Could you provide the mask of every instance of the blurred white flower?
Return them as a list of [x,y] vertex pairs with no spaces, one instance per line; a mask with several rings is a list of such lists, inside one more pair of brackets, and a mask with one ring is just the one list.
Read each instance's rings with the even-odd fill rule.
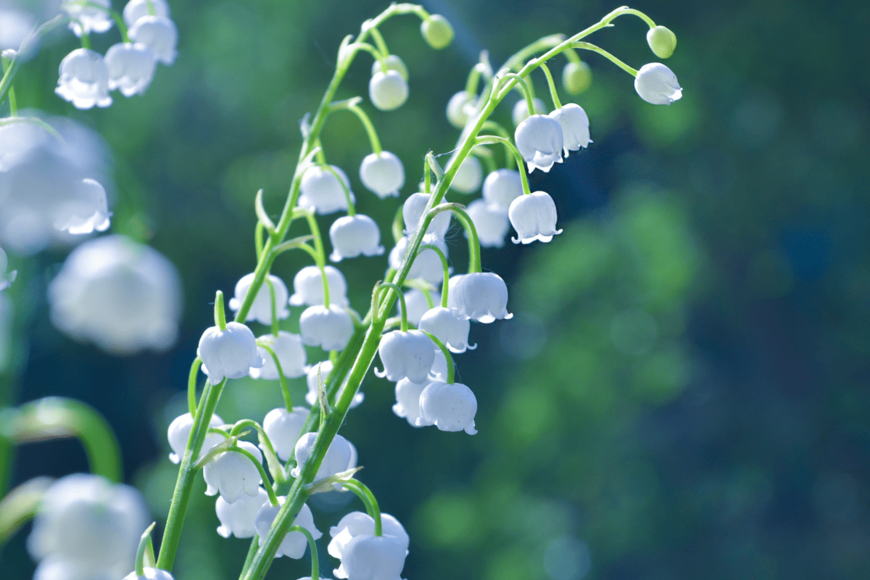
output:
[[473,393],[466,385],[459,383],[447,384],[438,380],[427,385],[420,395],[420,417],[417,422],[417,426],[435,425],[439,430],[454,432],[463,430],[467,433],[472,435],[476,434],[474,419],[477,408],[477,401]]
[[153,8],[154,16],[166,18],[170,18],[170,10],[165,0],[130,0],[125,7],[123,11],[123,17],[125,22],[128,27],[133,27],[138,21],[138,20],[147,16],[151,16],[150,8]]
[[[272,313],[271,292],[268,283],[264,282],[253,301],[247,317],[269,326],[272,322]],[[289,310],[287,306],[289,292],[284,282],[276,276],[268,275],[268,279],[274,289],[276,313],[278,320],[286,319],[289,315]],[[254,280],[255,274],[251,273],[242,277],[237,283],[234,290],[234,296],[229,302],[230,309],[234,312],[238,312]]]
[[263,428],[269,438],[278,457],[283,461],[289,460],[292,454],[305,422],[309,414],[309,409],[301,407],[293,407],[292,413],[283,408],[276,408],[268,412],[263,422]]
[[[294,293],[289,300],[289,304],[293,306],[309,305],[307,306],[322,305],[324,301],[322,273],[317,266],[306,266],[295,275],[293,283]],[[348,306],[346,280],[341,272],[336,268],[330,265],[325,265],[324,270],[326,275],[330,298],[330,303],[342,306]]]
[[[375,60],[372,65],[371,75],[373,75],[380,71],[388,70],[393,70],[397,72],[406,80],[408,79],[408,71],[407,67],[401,58],[397,55],[392,54],[387,56],[382,66],[381,61]],[[383,68],[385,64],[386,69]]]
[[[293,532],[286,533],[274,557],[286,556],[295,559],[301,559],[308,546],[307,538],[302,532]],[[259,543],[262,544],[283,504],[286,500],[286,496],[278,496],[279,505],[275,506],[267,503],[262,506],[256,516],[255,521],[256,532],[259,536]],[[322,534],[315,526],[312,513],[308,505],[304,504],[291,525],[297,525],[304,528],[310,532],[314,540],[321,538]]]
[[112,104],[112,98],[109,94],[109,70],[102,56],[93,50],[82,48],[71,51],[60,63],[58,86],[54,92],[80,109],[88,109],[94,106],[107,107]]
[[150,247],[136,243],[122,236],[113,235],[91,240],[81,245],[70,254],[60,271],[47,288],[52,321],[57,328],[77,340],[88,340],[106,352],[119,355],[131,354],[144,349],[164,350],[173,345],[176,339],[181,311],[181,286],[176,269],[165,257]]
[[515,141],[517,148],[527,163],[528,171],[531,172],[536,168],[548,173],[554,163],[561,163],[564,140],[560,123],[549,116],[536,114],[529,117],[520,124],[515,131]]
[[239,539],[251,538],[257,533],[255,525],[256,516],[263,505],[269,505],[268,494],[262,487],[258,487],[257,495],[242,494],[234,503],[228,503],[222,495],[217,498],[215,508],[216,514],[221,524],[217,529],[218,534],[225,538],[229,538],[231,534]]
[[564,141],[563,146],[563,151],[566,158],[570,151],[576,151],[582,148],[586,148],[591,141],[589,127],[589,120],[588,116],[582,107],[573,103],[569,103],[549,114],[550,117],[558,121],[561,127]]
[[[175,464],[180,463],[187,445],[194,421],[190,413],[185,413],[175,418],[171,423],[168,429],[167,438],[172,451],[169,455],[170,461]],[[198,459],[202,458],[212,447],[214,447],[226,439],[219,434],[213,433],[206,436]],[[213,414],[209,423],[209,428],[218,428],[224,424],[222,418],[216,414]]]
[[510,169],[498,169],[488,175],[483,185],[483,198],[489,206],[502,212],[506,213],[513,199],[523,194],[521,177],[518,171]]
[[[333,363],[328,360],[314,364],[309,368],[307,374],[307,385],[308,391],[306,395],[306,400],[308,404],[313,406],[317,404],[318,400],[318,371],[325,384],[329,375],[333,369]],[[358,391],[354,396],[350,406],[351,409],[357,407],[364,399],[364,394]],[[338,400],[342,395],[347,384],[346,379],[339,389],[335,399]]]
[[[512,119],[514,126],[517,126],[530,116],[527,100],[524,98],[516,102],[512,112]],[[535,109],[534,113],[545,115],[547,114],[547,109],[545,104],[541,99],[537,97],[533,99],[533,104]]]
[[651,63],[644,65],[638,72],[634,84],[637,93],[644,100],[652,104],[669,105],[673,102],[680,99],[682,95],[682,90],[676,76],[670,68],[660,63]]
[[[300,335],[280,331],[277,337],[271,334],[264,335],[258,338],[258,343],[264,343],[271,348],[277,357],[283,373],[286,378],[295,378],[305,375],[306,352]],[[262,368],[251,368],[249,374],[253,379],[279,380],[278,370],[272,355],[259,345],[257,350],[264,361]]]
[[362,255],[369,257],[384,254],[384,248],[380,243],[380,233],[377,223],[370,217],[360,214],[352,216],[344,216],[336,220],[330,227],[329,234],[333,249],[330,258],[334,263],[346,258],[352,258]]
[[251,368],[261,368],[265,363],[259,353],[253,333],[246,325],[234,322],[227,322],[225,331],[216,326],[208,328],[201,336],[196,354],[203,360],[202,370],[208,377],[210,383],[215,385],[221,382],[224,378],[231,379],[241,378],[249,374]]
[[537,240],[546,243],[550,242],[554,236],[560,234],[562,230],[556,230],[557,213],[554,201],[546,192],[538,191],[517,198],[512,202],[509,211],[510,221],[517,233],[518,237],[511,240],[515,243],[529,244]]
[[33,529],[27,540],[27,548],[31,556],[40,563],[34,578],[72,578],[76,579],[121,577],[131,569],[140,537],[146,526],[147,510],[141,494],[133,488],[122,484],[114,484],[99,476],[87,474],[73,474],[58,479],[46,490],[33,521]]
[[[467,206],[466,210],[474,225],[478,235],[479,242],[482,247],[503,247],[505,238],[509,228],[509,221],[504,212],[496,207],[489,205],[484,199],[477,199]],[[469,236],[466,231],[465,236]]]
[[451,184],[451,188],[458,192],[466,194],[471,194],[479,189],[483,180],[483,171],[479,159],[473,155],[469,155],[462,163],[455,174]]
[[382,199],[390,196],[397,197],[405,181],[404,167],[398,157],[389,151],[381,151],[380,155],[374,152],[365,157],[360,167],[360,178],[365,187]]
[[[408,273],[407,280],[420,278],[434,285],[440,284],[443,278],[443,264],[437,253],[430,249],[424,249],[415,259]],[[389,264],[390,268],[398,269],[408,249],[409,237],[405,235],[389,253]],[[447,256],[447,246],[443,239],[429,235],[425,235],[421,244],[431,244],[437,246]]]
[[[430,305],[424,293],[415,287],[404,293],[404,301],[407,307],[407,318],[410,324],[418,326],[423,315],[430,309]],[[434,290],[429,292],[434,306],[440,305],[441,297],[440,292]],[[399,315],[401,315],[402,301],[398,300],[396,302]]]
[[448,120],[455,128],[462,129],[466,124],[471,114],[473,114],[476,101],[476,96],[463,90],[454,94],[448,102],[446,114]]
[[[250,458],[238,452],[227,451],[220,454],[204,466],[203,474],[207,487],[205,494],[209,496],[215,495],[219,492],[226,502],[232,504],[245,495],[256,497],[260,491],[259,484],[263,483],[259,471]],[[238,441],[237,446],[242,449],[251,453],[262,464],[262,455],[259,449],[252,443],[245,441]]]
[[118,90],[126,97],[144,93],[152,81],[156,67],[156,59],[148,47],[142,44],[118,43],[109,48],[106,54],[105,59],[109,74],[108,85],[109,90]]
[[330,166],[332,171],[319,166],[310,166],[304,174],[300,186],[300,195],[297,202],[298,206],[310,209],[321,215],[326,215],[341,210],[347,211],[348,207],[347,195],[345,189],[349,192],[351,202],[355,204],[355,197],[350,189],[350,183],[345,173],[338,166]]
[[3,24],[0,28],[0,51],[9,49],[18,50],[21,44],[27,37],[33,28],[37,25],[37,21],[33,14],[18,7],[4,2],[0,7],[0,20]]
[[9,287],[11,283],[15,280],[18,271],[12,271],[7,273],[8,265],[8,258],[6,252],[0,247],[0,291],[2,291]]
[[166,65],[173,65],[177,55],[176,48],[178,37],[177,27],[173,21],[166,17],[149,15],[137,19],[136,23],[129,29],[128,34],[131,41],[142,44],[148,47],[158,61]]
[[399,72],[395,70],[389,70],[386,72],[379,71],[372,75],[369,85],[369,95],[373,105],[380,110],[385,111],[390,111],[399,108],[408,99],[408,86],[407,82]]
[[80,37],[84,34],[97,33],[102,33],[107,31],[111,28],[113,21],[109,10],[111,6],[110,0],[89,0],[91,4],[95,4],[96,6],[87,5],[83,3],[73,2],[65,2],[61,3],[60,10],[72,19],[68,24],[69,29],[73,31],[76,36]]

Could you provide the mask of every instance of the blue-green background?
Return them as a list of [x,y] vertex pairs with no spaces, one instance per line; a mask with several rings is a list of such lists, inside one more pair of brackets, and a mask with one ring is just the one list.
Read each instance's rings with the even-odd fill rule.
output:
[[[483,251],[483,264],[509,283],[512,321],[473,326],[472,338],[481,348],[456,357],[459,378],[473,389],[479,401],[476,436],[412,428],[391,413],[392,384],[369,375],[363,386],[366,402],[350,414],[343,433],[358,446],[365,481],[411,534],[411,546],[403,576],[412,580],[450,578],[483,580],[858,579],[870,578],[870,265],[868,261],[868,3],[856,0],[827,5],[809,0],[677,1],[633,4],[678,34],[678,50],[669,61],[686,92],[672,107],[655,107],[638,99],[629,76],[596,55],[587,55],[595,84],[575,100],[589,112],[594,144],[531,183],[555,198],[564,232],[551,243]],[[167,423],[185,408],[183,390],[199,336],[211,322],[215,289],[231,293],[236,280],[253,269],[253,192],[263,187],[268,208],[279,211],[299,148],[298,120],[315,108],[331,76],[340,39],[386,6],[386,2],[173,0],[170,5],[181,34],[175,66],[161,67],[145,97],[116,98],[110,109],[79,112],[53,94],[58,62],[77,44],[71,34],[60,35],[23,69],[15,86],[21,106],[67,115],[100,131],[113,151],[117,192],[112,229],[146,241],[175,262],[183,277],[185,310],[179,342],[167,353],[115,358],[63,337],[49,322],[44,290],[66,253],[52,250],[13,264],[27,282],[12,287],[20,322],[16,344],[22,363],[0,381],[0,403],[18,403],[53,394],[89,401],[108,418],[123,445],[126,479],[142,489],[157,520],[164,518],[175,477],[164,436]],[[395,113],[370,111],[384,146],[404,160],[411,194],[426,151],[449,152],[458,135],[445,121],[444,107],[484,47],[495,64],[542,35],[578,32],[617,6],[600,1],[440,1],[425,6],[448,17],[457,29],[454,45],[437,53],[423,43],[415,17],[392,20],[381,31],[410,69],[410,100]],[[236,578],[248,543],[217,536],[213,500],[199,493],[195,492],[175,571],[177,580]],[[357,181],[357,166],[369,149],[365,134],[352,115],[334,116],[324,134],[325,152],[350,175],[361,212],[387,223],[400,201],[379,201]],[[87,469],[84,455],[74,441],[22,446],[15,465],[14,482]],[[262,416],[281,401],[277,385],[232,381],[217,411],[227,420]],[[626,16],[591,39],[637,68],[652,60],[642,21]],[[344,267],[358,310],[387,265],[385,257],[353,261]],[[33,567],[24,549],[26,528],[0,554],[2,579],[30,578]],[[370,60],[361,54],[338,97],[367,96]],[[326,498],[314,506],[316,523],[324,533],[344,513]],[[308,576],[307,562],[280,560],[269,578]],[[273,271],[289,284],[305,257],[280,258]],[[465,268],[465,239],[454,229],[450,254],[457,270]],[[115,30],[92,40],[99,51],[118,41]],[[325,573],[335,564],[321,548]],[[510,104],[496,114],[509,125]],[[546,97],[543,77],[535,76],[537,91]]]

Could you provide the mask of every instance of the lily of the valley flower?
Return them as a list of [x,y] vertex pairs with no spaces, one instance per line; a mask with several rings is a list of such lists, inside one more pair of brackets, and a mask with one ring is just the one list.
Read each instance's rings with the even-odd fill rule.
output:
[[466,210],[476,229],[481,247],[503,247],[505,238],[509,229],[509,222],[505,212],[490,205],[484,199],[478,199],[469,204]]
[[[263,283],[253,301],[249,311],[248,318],[256,320],[265,325],[270,325],[272,321],[272,302],[269,284]],[[268,279],[274,289],[276,313],[278,320],[285,319],[289,316],[288,301],[288,289],[282,280],[276,276],[268,275]],[[246,297],[255,277],[253,272],[242,277],[236,284],[233,297],[229,302],[230,309],[235,313],[239,310]]]
[[142,44],[121,43],[111,46],[106,54],[105,59],[109,74],[108,85],[110,90],[119,90],[126,98],[138,94],[143,94],[152,81],[156,67],[156,60],[149,48]]
[[414,330],[406,331],[393,331],[385,334],[381,339],[379,349],[380,356],[384,367],[383,373],[379,373],[376,368],[375,374],[382,377],[386,376],[388,380],[396,382],[404,378],[408,378],[415,382],[421,382],[425,380],[434,361],[434,353],[432,340],[422,332]]
[[218,534],[227,539],[232,535],[241,539],[250,538],[256,535],[255,519],[260,509],[265,505],[269,504],[268,494],[262,487],[258,487],[257,495],[242,494],[234,503],[228,503],[223,496],[219,496],[216,502],[215,509],[218,518],[221,524],[217,529]]
[[[425,249],[417,255],[406,278],[410,280],[420,278],[432,284],[439,284],[443,278],[443,266],[440,258],[436,252],[430,249]],[[404,236],[391,251],[389,255],[389,266],[395,269],[399,268],[410,243],[409,236]],[[425,235],[421,243],[436,245],[446,255],[448,254],[446,244],[443,239],[430,235]]]
[[458,169],[451,184],[451,188],[460,193],[469,194],[473,193],[479,189],[483,180],[483,171],[479,159],[475,156],[469,155],[462,163]]
[[564,141],[563,146],[564,155],[567,157],[570,151],[576,151],[582,148],[586,148],[591,141],[589,127],[589,120],[588,116],[582,107],[573,103],[569,103],[554,111],[549,114],[550,117],[558,121],[561,127]]
[[554,163],[561,163],[564,140],[561,127],[558,121],[548,116],[536,114],[529,117],[518,126],[515,132],[515,141],[517,148],[527,163],[529,172],[537,168],[548,173]]
[[[168,429],[167,438],[172,451],[169,455],[170,461],[175,464],[179,463],[185,451],[194,422],[190,413],[186,413],[175,418],[171,423]],[[211,448],[222,442],[225,438],[219,434],[213,433],[206,436],[199,458],[203,457]],[[209,428],[217,428],[224,424],[223,420],[217,414],[213,414],[209,423]]]
[[372,75],[369,86],[369,95],[373,105],[377,108],[383,111],[390,111],[399,108],[408,99],[408,86],[407,82],[400,73],[395,70],[388,70],[384,72],[380,70]]
[[502,278],[494,273],[483,272],[479,273],[471,273],[463,275],[456,280],[455,287],[451,287],[449,291],[449,305],[457,310],[458,314],[483,323],[490,323],[497,319],[507,319],[512,318],[512,314],[508,313],[506,307],[508,296],[507,288]]
[[473,393],[467,386],[460,383],[447,384],[439,381],[435,381],[428,384],[420,396],[420,416],[416,424],[420,426],[435,425],[439,430],[452,432],[463,431],[472,435],[477,433],[475,426],[474,419],[477,409],[477,401]]
[[524,195],[517,198],[512,202],[509,211],[510,221],[517,233],[518,237],[511,240],[515,243],[529,244],[537,240],[545,243],[550,242],[554,236],[563,233],[561,229],[556,230],[557,213],[554,201],[548,194],[542,191],[538,191],[528,195]]
[[112,104],[112,98],[109,94],[109,71],[105,61],[101,55],[90,49],[81,48],[73,51],[64,58],[60,65],[60,73],[57,87],[55,91],[58,95],[80,109],[89,109],[94,106],[107,107]]
[[456,128],[463,129],[471,114],[473,114],[476,101],[476,96],[463,90],[453,95],[448,102],[446,113],[448,121]]
[[125,7],[123,11],[123,17],[125,22],[128,27],[133,27],[140,19],[151,15],[152,8],[155,16],[166,18],[170,18],[170,10],[165,0],[130,0]]
[[125,576],[123,580],[174,580],[173,576],[169,571],[151,567],[144,567],[143,569],[144,575],[139,575],[134,571]]
[[[410,324],[418,326],[421,318],[430,308],[429,302],[423,292],[418,289],[414,288],[404,293],[404,302],[407,307],[407,318]],[[436,291],[430,291],[430,297],[435,305],[440,304],[441,298],[440,292]],[[401,317],[402,301],[396,301],[398,313]]]
[[682,95],[682,90],[676,76],[671,69],[660,63],[650,63],[643,66],[638,72],[634,84],[636,91],[642,99],[652,104],[669,105],[673,102],[680,99]]
[[[278,336],[268,334],[260,337],[257,342],[264,343],[272,349],[279,361],[285,378],[295,378],[305,375],[306,359],[306,352],[300,335],[279,331]],[[279,380],[278,369],[271,354],[259,345],[257,350],[264,361],[262,368],[252,368],[249,374],[253,379]]]
[[354,326],[351,316],[341,307],[331,304],[328,309],[324,305],[311,306],[302,313],[299,323],[302,340],[307,346],[318,346],[328,351],[344,349],[353,333]]
[[330,227],[329,234],[333,249],[330,259],[334,262],[338,262],[346,258],[353,258],[360,255],[369,256],[376,256],[384,253],[384,248],[380,243],[380,232],[376,222],[370,217],[360,214],[352,216],[344,216],[336,220]]
[[73,2],[66,2],[61,4],[60,9],[72,19],[68,25],[75,35],[80,37],[84,34],[97,33],[102,33],[107,31],[111,28],[113,21],[109,11],[110,5],[110,0],[93,0],[92,4],[96,4],[96,6]]
[[[294,293],[289,300],[289,304],[293,306],[309,305],[308,306],[320,305],[324,303],[322,274],[318,266],[306,266],[295,275],[293,283]],[[326,275],[330,298],[330,303],[342,306],[347,306],[347,285],[343,274],[336,268],[327,264],[324,269]]]
[[[275,557],[286,556],[295,559],[301,559],[309,545],[306,536],[300,532],[293,531],[286,534],[278,548]],[[279,505],[275,506],[267,503],[261,507],[255,518],[255,525],[261,547],[281,507],[286,502],[286,496],[278,496]],[[321,538],[322,534],[315,526],[312,513],[308,506],[304,504],[291,525],[298,525],[309,531],[315,540]]]
[[[530,116],[527,99],[523,98],[518,101],[513,108],[512,113],[512,119],[514,126],[517,126]],[[533,99],[534,113],[545,115],[547,114],[547,107],[541,99],[537,97]]]
[[[313,480],[318,481],[349,469],[354,455],[351,444],[342,436],[337,434],[330,445]],[[318,433],[310,432],[302,435],[295,446],[295,455],[297,466],[290,472],[294,478],[298,478],[305,463],[311,454]]]
[[391,535],[376,536],[368,534],[361,534],[352,538],[343,548],[340,567],[334,571],[336,578],[351,580],[376,580],[399,579],[405,560],[407,551],[401,539]]
[[360,178],[365,187],[382,199],[390,196],[397,197],[405,181],[403,165],[397,156],[386,150],[379,153],[371,153],[364,158],[360,168]]
[[[403,216],[405,227],[405,235],[412,235],[415,233],[420,220],[431,197],[431,194],[423,193],[415,193],[408,197],[403,206]],[[431,220],[425,234],[434,236],[443,240],[450,226],[451,212],[447,211],[441,211]]]
[[142,44],[148,47],[158,61],[166,65],[173,65],[177,55],[176,48],[178,37],[177,27],[173,21],[166,17],[149,15],[139,18],[129,31],[128,35],[131,41]]
[[290,459],[308,416],[309,410],[304,407],[293,407],[292,413],[283,408],[277,408],[268,412],[263,421],[263,428],[268,436],[279,459],[285,461]]
[[397,55],[391,54],[386,57],[383,61],[375,60],[373,63],[371,73],[373,75],[380,71],[387,71],[392,70],[398,72],[406,81],[408,78],[408,71],[407,67],[401,58]]
[[470,329],[469,319],[463,316],[457,316],[454,310],[438,306],[426,312],[420,320],[419,329],[427,331],[443,342],[451,352],[462,353],[469,349],[477,348],[468,344],[468,337]]
[[[347,514],[340,520],[336,526],[332,526],[329,533],[332,538],[328,546],[328,553],[335,558],[341,560],[345,548],[352,538],[362,534],[375,535],[375,522],[373,518],[364,512],[355,511]],[[392,515],[385,513],[381,513],[382,534],[400,539],[407,553],[410,539],[402,524]]]
[[[251,462],[250,458],[240,453],[228,451],[222,453],[205,465],[203,472],[204,478],[207,485],[206,495],[213,496],[219,492],[226,502],[232,504],[246,494],[250,496],[257,496],[260,484],[263,483],[258,468]],[[245,441],[238,441],[237,446],[249,452],[262,464],[262,455],[259,449],[252,443]]]
[[[318,373],[325,384],[334,366],[331,361],[327,360],[318,363],[308,368],[306,381],[308,390],[306,397],[308,404],[313,406],[317,404],[318,398]],[[364,393],[356,392],[350,406],[351,409],[356,407],[364,401]],[[345,390],[346,382],[341,385],[335,398],[337,401]]]
[[[309,167],[303,176],[300,186],[301,193],[298,199],[298,206],[308,208],[323,216],[341,210],[346,211],[348,207],[347,196],[344,189],[350,190],[350,183],[345,173],[338,166],[330,166],[332,171],[318,166]],[[355,202],[355,198],[350,191],[351,202]]]
[[517,197],[523,194],[522,183],[521,177],[518,171],[510,169],[498,169],[488,175],[483,185],[483,198],[489,206],[504,213],[507,212],[511,202]]
[[395,391],[396,403],[392,408],[393,412],[399,417],[406,419],[409,424],[415,427],[423,427],[416,422],[420,416],[420,396],[425,387],[432,381],[427,380],[421,383],[416,383],[406,378],[396,382]]
[[247,326],[234,322],[228,322],[224,331],[217,326],[211,327],[205,331],[200,340],[197,353],[203,362],[202,369],[207,375],[211,384],[216,385],[225,378],[232,379],[237,379],[248,375],[251,368],[259,368],[263,366],[264,362],[259,353],[253,333]]

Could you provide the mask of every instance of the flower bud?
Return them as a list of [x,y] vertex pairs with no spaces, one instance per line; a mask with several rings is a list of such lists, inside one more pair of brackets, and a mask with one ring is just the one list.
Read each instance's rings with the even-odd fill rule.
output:
[[[306,266],[295,275],[293,283],[294,293],[289,300],[289,304],[293,306],[310,305],[308,306],[321,305],[324,303],[322,273],[317,266]],[[327,264],[324,269],[326,275],[330,298],[330,303],[342,306],[347,306],[347,285],[343,274],[336,268]]]
[[505,237],[509,229],[509,222],[505,212],[487,204],[485,200],[477,199],[467,206],[466,210],[476,229],[481,247],[503,247]]
[[[265,325],[270,325],[272,321],[272,302],[269,284],[264,282],[261,286],[249,310],[248,318],[255,320]],[[268,279],[274,289],[275,297],[276,315],[279,320],[285,319],[290,315],[287,306],[289,292],[284,282],[276,276],[268,275]],[[230,309],[234,312],[238,312],[255,278],[255,273],[249,273],[241,278],[237,283],[234,290],[234,296],[229,302]]]
[[[194,422],[190,413],[186,413],[175,418],[169,426],[167,435],[168,441],[172,451],[169,455],[170,461],[175,464],[179,463],[185,451]],[[201,458],[213,447],[226,439],[219,434],[213,434],[206,435],[199,458]],[[209,423],[209,428],[218,428],[224,424],[223,420],[217,415],[213,414]]]
[[[402,59],[397,55],[392,54],[387,56],[384,62],[377,60],[373,63],[371,74],[374,75],[378,72],[386,72],[390,70],[397,71],[406,81],[408,78],[408,70]],[[386,71],[383,67],[386,66]]]
[[483,198],[489,206],[501,212],[506,213],[512,201],[517,197],[523,194],[522,183],[521,177],[518,171],[510,169],[498,169],[488,175],[483,185]]
[[[403,216],[406,235],[413,235],[431,197],[431,194],[423,193],[414,193],[404,202],[403,209]],[[430,222],[426,232],[427,235],[431,235],[441,240],[443,240],[450,225],[451,215],[451,211],[442,211],[434,216]]]
[[512,238],[512,242],[527,244],[537,240],[546,243],[550,242],[554,236],[560,234],[562,230],[556,230],[557,213],[554,201],[546,192],[538,191],[531,194],[518,197],[511,204],[509,211],[509,216],[511,223],[518,234],[518,238]]
[[422,34],[426,42],[434,49],[439,50],[445,48],[451,43],[454,36],[453,27],[446,18],[440,15],[435,14],[430,16],[422,22],[421,27]]
[[564,140],[559,122],[549,116],[536,114],[531,116],[522,122],[515,130],[515,141],[517,148],[527,163],[529,173],[537,168],[547,173],[556,162],[561,163]]
[[156,61],[149,48],[141,44],[119,43],[110,47],[106,54],[105,59],[109,74],[108,85],[110,90],[118,89],[126,98],[138,94],[143,94],[152,81],[156,67]]
[[380,110],[385,111],[390,111],[398,108],[404,104],[408,97],[408,87],[407,82],[400,73],[394,70],[388,70],[386,73],[381,71],[376,72],[371,78],[369,86],[369,96],[374,106]]
[[177,27],[173,21],[166,17],[148,15],[138,19],[134,26],[130,28],[128,35],[131,41],[147,46],[158,61],[166,65],[173,65],[177,55],[176,48],[178,37]]
[[[308,546],[307,536],[300,532],[291,531],[287,533],[281,542],[274,557],[286,556],[295,559],[302,558]],[[286,500],[286,496],[278,496],[279,505],[275,506],[267,503],[261,507],[255,518],[255,528],[259,538],[259,542],[261,546],[280,510]],[[299,512],[291,525],[297,525],[304,528],[310,532],[314,540],[321,538],[322,534],[315,526],[311,509],[304,503]]]
[[389,196],[397,197],[405,182],[405,176],[403,166],[398,157],[392,153],[382,150],[380,154],[372,153],[365,157],[360,167],[360,178],[366,188],[376,194],[379,198],[383,199]]
[[670,30],[663,26],[656,26],[647,32],[647,41],[653,53],[660,58],[665,59],[669,58],[673,53],[677,44],[677,40],[675,34]]
[[458,315],[465,316],[482,323],[490,323],[497,319],[507,319],[512,318],[512,314],[508,313],[506,307],[508,296],[507,288],[502,278],[495,273],[485,272],[464,274],[455,281],[455,287],[450,287],[449,292],[450,306],[456,308]]
[[297,202],[298,206],[310,209],[321,215],[326,215],[341,210],[347,211],[348,207],[348,196],[345,190],[349,193],[351,201],[355,203],[355,198],[350,188],[350,183],[345,173],[338,166],[330,166],[331,170],[318,166],[311,166],[306,171],[300,184],[300,195]]
[[308,408],[301,407],[293,407],[292,413],[283,408],[277,408],[268,412],[263,421],[263,428],[270,440],[277,455],[282,462],[290,459],[309,413]]
[[407,377],[415,382],[422,382],[426,379],[434,361],[434,345],[427,335],[417,330],[405,331],[393,331],[385,334],[380,341],[379,352],[384,368],[383,373],[375,369],[375,374],[380,377],[385,377],[390,381],[395,382]]
[[[256,497],[259,489],[259,484],[263,483],[258,469],[248,457],[238,452],[226,451],[205,465],[203,469],[203,475],[207,486],[206,495],[213,496],[219,492],[226,502],[232,504],[245,494]],[[262,464],[262,455],[259,449],[252,443],[240,440],[237,444],[239,448],[250,452]]]
[[682,95],[682,90],[679,85],[676,75],[666,66],[660,63],[650,63],[645,65],[638,71],[634,84],[637,93],[644,100],[652,104],[669,105],[673,102],[680,99]]
[[453,180],[451,184],[451,188],[458,192],[466,194],[471,194],[479,189],[483,180],[483,173],[480,161],[475,155],[469,155],[462,163],[456,172]]
[[562,75],[562,85],[569,94],[576,95],[581,93],[588,89],[592,81],[592,75],[591,70],[587,64],[582,62],[570,62],[564,67]]
[[[301,377],[305,374],[306,352],[300,336],[284,331],[279,331],[278,335],[269,334],[259,337],[258,342],[263,343],[272,349],[279,361],[283,375],[287,378]],[[271,354],[258,344],[258,352],[265,362],[261,368],[252,368],[249,374],[253,379],[278,380],[279,376],[277,367]]]
[[417,422],[419,426],[434,425],[440,430],[454,432],[463,430],[467,433],[472,435],[476,434],[474,419],[477,409],[477,401],[473,393],[466,385],[459,383],[447,384],[438,380],[429,384],[422,392],[420,398],[420,409],[421,415]]
[[225,538],[229,538],[231,534],[240,539],[250,538],[256,535],[255,519],[262,506],[269,505],[268,494],[262,487],[258,487],[258,493],[252,496],[244,494],[233,503],[228,503],[223,496],[219,496],[216,502],[215,509],[218,518],[221,524],[217,529],[218,534]]
[[[312,481],[318,481],[349,469],[354,454],[350,443],[343,436],[336,434],[323,459],[317,472]],[[317,435],[314,431],[301,435],[295,447],[295,455],[297,466],[290,472],[294,478],[298,478],[305,463],[311,455]]]
[[454,94],[448,102],[446,114],[450,124],[459,129],[462,129],[468,121],[470,116],[473,112],[476,100],[475,96],[463,90]]
[[[477,347],[468,345],[468,337],[470,330],[470,324],[469,319],[463,316],[457,317],[454,310],[438,306],[427,311],[420,320],[419,329],[427,331],[444,343],[451,352],[462,353],[469,349],[473,349]],[[432,365],[430,363],[427,374]]]
[[216,385],[225,378],[232,379],[237,379],[248,375],[251,368],[260,368],[265,363],[259,354],[256,344],[256,340],[251,330],[245,325],[230,321],[226,326],[226,330],[222,330],[217,326],[211,327],[205,331],[199,342],[197,354],[203,361],[202,369],[207,375],[211,384]]
[[589,128],[589,119],[585,111],[580,106],[573,103],[569,103],[549,114],[550,117],[558,121],[561,127],[564,141],[563,146],[564,157],[569,156],[569,151],[576,151],[582,148],[586,148],[591,142]]
[[334,262],[338,262],[345,258],[353,258],[362,254],[369,257],[384,254],[384,248],[380,243],[380,233],[376,222],[370,217],[360,214],[352,216],[344,216],[336,220],[330,227],[329,234],[333,249],[330,259]]
[[55,91],[60,97],[72,103],[77,109],[90,109],[95,105],[101,107],[109,107],[112,103],[112,99],[108,92],[109,70],[102,56],[91,49],[80,48],[72,51],[61,61],[58,85]]
[[328,309],[322,305],[311,306],[302,313],[299,322],[302,341],[308,346],[319,346],[327,351],[344,349],[353,333],[354,327],[352,317],[341,307],[331,304]]
[[[512,111],[512,119],[514,126],[517,126],[530,116],[527,100],[524,98],[516,102]],[[541,99],[537,97],[533,99],[533,103],[536,114],[547,114],[547,109],[545,104]]]

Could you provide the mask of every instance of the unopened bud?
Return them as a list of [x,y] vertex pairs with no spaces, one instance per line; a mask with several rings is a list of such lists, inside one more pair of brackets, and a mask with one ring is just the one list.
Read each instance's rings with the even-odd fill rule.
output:
[[421,26],[421,31],[424,38],[429,45],[434,49],[439,50],[445,48],[451,43],[454,36],[453,28],[447,19],[440,15],[435,14],[424,20]]
[[660,58],[665,59],[670,57],[673,53],[676,47],[677,41],[675,34],[670,30],[663,26],[656,26],[648,31],[647,36],[647,40],[650,47],[654,54]]
[[586,63],[582,62],[569,62],[563,70],[562,80],[565,90],[569,93],[574,95],[579,94],[588,89],[592,81],[592,74],[590,69]]

